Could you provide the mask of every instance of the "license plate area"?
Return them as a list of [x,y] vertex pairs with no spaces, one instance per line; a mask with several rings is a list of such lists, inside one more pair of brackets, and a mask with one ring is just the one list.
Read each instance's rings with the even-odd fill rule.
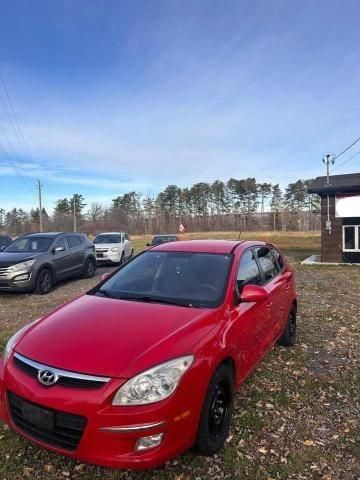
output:
[[28,403],[23,403],[22,408],[22,416],[24,420],[38,427],[48,430],[52,430],[54,427],[55,413],[52,411],[44,409]]
[[96,257],[99,258],[103,258],[104,256],[104,254],[102,253],[96,253]]

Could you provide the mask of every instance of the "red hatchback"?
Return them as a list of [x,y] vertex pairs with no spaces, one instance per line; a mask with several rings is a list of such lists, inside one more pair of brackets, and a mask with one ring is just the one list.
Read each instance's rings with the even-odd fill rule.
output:
[[54,451],[84,461],[106,466],[129,468],[147,468],[156,466],[194,446],[202,454],[211,455],[223,446],[229,431],[233,407],[234,389],[240,385],[276,341],[284,345],[293,345],[295,340],[297,305],[293,272],[284,258],[273,245],[259,242],[211,241],[184,241],[164,244],[140,254],[122,266],[95,288],[21,330],[10,339],[0,362],[0,416],[15,430],[26,438]]

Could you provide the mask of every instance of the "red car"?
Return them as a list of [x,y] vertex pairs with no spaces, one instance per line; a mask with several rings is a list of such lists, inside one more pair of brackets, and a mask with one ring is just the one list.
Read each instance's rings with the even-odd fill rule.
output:
[[0,363],[0,417],[16,431],[28,439],[54,451],[80,460],[105,466],[128,468],[150,468],[160,464],[194,446],[201,454],[212,455],[223,446],[229,431],[233,408],[234,391],[245,379],[274,344],[293,345],[295,340],[297,304],[293,272],[284,258],[273,245],[259,242],[213,241],[185,241],[164,244],[146,251],[126,263],[92,290],[22,329],[9,340]]

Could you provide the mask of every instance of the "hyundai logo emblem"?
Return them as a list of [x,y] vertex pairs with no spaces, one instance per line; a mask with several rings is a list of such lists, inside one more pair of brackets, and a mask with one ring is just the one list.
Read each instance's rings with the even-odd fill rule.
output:
[[58,380],[58,376],[53,371],[49,370],[42,370],[38,372],[38,379],[40,383],[46,386],[51,386],[55,384]]

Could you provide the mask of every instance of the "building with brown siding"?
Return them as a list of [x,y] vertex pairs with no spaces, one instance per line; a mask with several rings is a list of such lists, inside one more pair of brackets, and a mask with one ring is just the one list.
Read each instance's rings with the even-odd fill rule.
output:
[[354,174],[338,175],[330,176],[328,183],[327,176],[317,177],[308,189],[308,193],[321,195],[321,262],[331,262],[360,263],[360,173]]

